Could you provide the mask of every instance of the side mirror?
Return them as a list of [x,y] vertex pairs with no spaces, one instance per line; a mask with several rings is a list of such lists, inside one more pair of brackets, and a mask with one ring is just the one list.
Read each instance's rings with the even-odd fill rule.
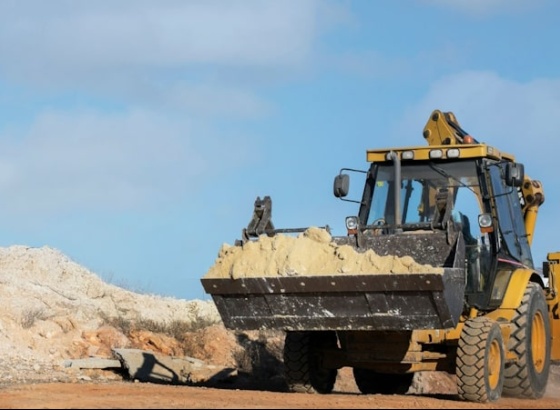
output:
[[349,187],[350,179],[348,174],[340,174],[335,177],[333,186],[333,190],[334,196],[338,198],[342,198],[347,196],[349,192]]
[[524,178],[524,165],[520,163],[507,163],[506,170],[505,181],[508,186],[518,187],[522,186]]

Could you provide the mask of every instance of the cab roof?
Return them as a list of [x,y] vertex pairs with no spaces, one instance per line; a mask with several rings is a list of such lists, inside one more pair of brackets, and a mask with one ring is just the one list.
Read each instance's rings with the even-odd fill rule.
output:
[[458,159],[468,159],[487,158],[497,160],[505,160],[514,162],[515,158],[513,155],[506,153],[486,144],[480,143],[476,144],[464,144],[442,145],[419,146],[405,147],[397,147],[381,149],[368,149],[366,152],[367,162],[379,162],[392,161],[388,153],[395,152],[401,161],[408,161],[427,160],[434,159],[452,161]]

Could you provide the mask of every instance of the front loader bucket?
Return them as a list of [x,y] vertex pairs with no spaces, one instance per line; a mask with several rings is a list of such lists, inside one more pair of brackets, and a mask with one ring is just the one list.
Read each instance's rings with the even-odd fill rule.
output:
[[465,274],[464,245],[460,235],[455,247],[452,266],[443,268],[443,273],[340,274],[313,276],[228,278],[224,279],[205,278],[201,279],[205,292],[211,295],[226,327],[230,329],[243,330],[272,329],[295,330],[401,330],[454,328],[457,324],[462,311],[465,286]]

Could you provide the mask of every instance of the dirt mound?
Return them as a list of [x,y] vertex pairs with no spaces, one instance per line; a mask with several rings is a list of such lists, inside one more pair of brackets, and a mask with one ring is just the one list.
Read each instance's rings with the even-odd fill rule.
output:
[[102,358],[114,358],[113,349],[125,348],[146,350],[173,357],[190,357],[211,365],[236,369],[242,384],[267,388],[281,389],[283,369],[281,361],[283,338],[283,332],[234,332],[224,328],[213,301],[183,300],[154,295],[140,294],[106,283],[94,273],[76,263],[56,249],[45,247],[12,246],[0,249],[0,297],[3,307],[0,311],[0,385],[33,381],[72,381],[99,378],[103,380],[115,378],[122,379],[123,375],[105,371],[66,368],[65,363],[77,359]]
[[205,275],[206,278],[234,278],[264,276],[295,276],[345,274],[358,272],[366,274],[387,273],[443,273],[443,269],[416,263],[412,257],[379,256],[371,249],[364,252],[358,252],[352,247],[348,245],[337,245],[326,229],[312,227],[295,237],[281,234],[270,237],[262,234],[257,240],[248,242],[242,246],[223,245],[214,264]]
[[2,303],[0,314],[0,381],[19,379],[24,372],[38,373],[38,369],[59,368],[63,360],[94,356],[110,356],[111,348],[127,347],[148,348],[155,351],[175,354],[184,351],[174,336],[205,324],[220,323],[220,318],[212,301],[195,300],[189,301],[154,295],[136,293],[104,282],[95,274],[71,260],[59,251],[49,247],[36,248],[16,245],[0,249],[0,299]]
[[169,322],[176,320],[192,321],[202,315],[218,317],[213,304],[201,301],[187,301],[166,297],[144,294],[138,294],[104,282],[98,276],[74,262],[57,250],[49,247],[35,248],[20,246],[13,246],[6,248],[0,248],[0,290],[3,301],[9,301],[10,310],[4,313],[3,319],[20,320],[32,311],[43,312],[39,316],[53,322],[69,319],[82,324],[97,323],[103,317],[117,317],[125,319],[139,319]]

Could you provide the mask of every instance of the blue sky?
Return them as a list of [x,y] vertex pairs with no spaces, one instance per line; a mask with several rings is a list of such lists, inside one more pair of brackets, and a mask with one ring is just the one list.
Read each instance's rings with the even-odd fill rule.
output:
[[272,196],[272,220],[277,229],[329,225],[335,234],[344,234],[344,217],[356,213],[353,205],[332,197],[332,180],[342,167],[366,169],[365,149],[425,144],[421,131],[434,108],[454,112],[462,127],[478,139],[515,155],[532,178],[542,181],[546,199],[539,213],[532,254],[538,267],[549,252],[560,251],[557,238],[560,191],[556,169],[560,147],[560,55],[558,51],[560,2],[552,0],[222,0],[20,1],[0,0],[0,245],[52,246],[108,281],[133,290],[186,299],[208,299],[199,281],[215,260],[222,243],[233,244],[250,221],[256,197]]

